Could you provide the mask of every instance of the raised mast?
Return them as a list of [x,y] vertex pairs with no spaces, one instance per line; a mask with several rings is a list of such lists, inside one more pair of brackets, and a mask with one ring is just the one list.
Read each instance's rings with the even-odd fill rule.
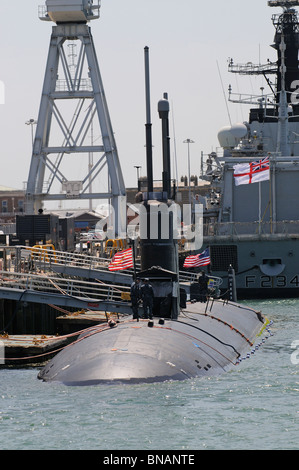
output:
[[253,105],[256,107],[250,110],[249,125],[254,124],[254,128],[258,129],[256,122],[262,127],[258,128],[266,137],[264,144],[268,145],[273,139],[273,134],[267,126],[277,125],[276,135],[278,140],[272,143],[268,151],[276,152],[283,156],[294,155],[294,147],[297,143],[294,136],[297,135],[297,124],[299,120],[299,101],[294,100],[294,93],[298,88],[299,70],[298,66],[299,40],[299,21],[297,12],[293,7],[299,5],[299,0],[275,0],[267,2],[270,7],[283,7],[283,13],[272,15],[272,21],[276,31],[272,47],[277,51],[277,58],[276,62],[268,60],[267,64],[256,65],[249,62],[245,64],[236,64],[230,58],[228,71],[242,75],[263,75],[270,89],[269,93],[264,91],[264,87],[261,87],[261,94],[253,95],[237,94],[233,93],[230,85],[229,90],[229,102]]
[[283,156],[287,156],[290,154],[288,134],[288,103],[286,90],[285,77],[286,70],[285,61],[285,53],[286,47],[284,39],[284,35],[282,34],[280,47],[281,61],[280,69],[281,81],[281,87],[279,100],[278,119],[277,147],[276,148],[277,153],[279,153]]

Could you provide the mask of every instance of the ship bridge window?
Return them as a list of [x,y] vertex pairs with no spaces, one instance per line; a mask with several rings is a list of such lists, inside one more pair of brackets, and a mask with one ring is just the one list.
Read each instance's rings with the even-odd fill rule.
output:
[[238,254],[236,245],[210,245],[211,266],[213,271],[228,271],[230,264],[234,268],[235,272],[238,272]]

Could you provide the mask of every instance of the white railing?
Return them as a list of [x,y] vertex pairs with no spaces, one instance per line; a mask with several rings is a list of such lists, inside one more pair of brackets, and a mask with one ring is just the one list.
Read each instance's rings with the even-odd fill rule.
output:
[[74,279],[66,279],[62,277],[48,276],[44,274],[39,275],[35,274],[13,273],[4,271],[0,271],[0,287],[27,290],[38,292],[70,296],[78,298],[92,299],[99,301],[124,301],[129,300],[129,287],[114,285],[109,285],[102,282],[92,282]]
[[59,251],[42,246],[40,247],[37,246],[31,247],[20,246],[15,248],[20,250],[20,257],[22,261],[26,263],[30,269],[34,268],[43,269],[56,264],[87,269],[107,270],[109,264],[111,260],[110,258],[102,258],[85,254],[67,252],[65,251]]
[[93,90],[92,84],[90,79],[78,79],[70,81],[64,80],[65,79],[60,79],[56,81],[56,92],[66,92],[83,91],[92,92]]
[[[8,262],[8,267],[11,272],[48,271],[55,270],[55,265],[84,269],[87,271],[93,270],[103,274],[103,278],[108,271],[108,267],[111,261],[111,257],[99,257],[86,254],[61,251],[40,247],[15,246],[17,247],[9,247],[10,254]],[[197,280],[198,273],[183,271],[179,271],[179,280],[182,282],[193,282]],[[132,276],[134,272],[133,267],[119,272],[127,276]],[[136,259],[136,271],[140,272],[140,261]],[[222,281],[220,278],[213,278],[219,286]],[[83,277],[81,272],[79,275]]]
[[299,236],[299,221],[293,221],[265,222],[240,222],[212,223],[204,224],[203,229],[203,235],[207,237],[220,236],[229,236],[227,237],[250,235],[261,235],[259,236],[267,235],[275,237],[279,236],[283,236],[287,237],[292,235]]

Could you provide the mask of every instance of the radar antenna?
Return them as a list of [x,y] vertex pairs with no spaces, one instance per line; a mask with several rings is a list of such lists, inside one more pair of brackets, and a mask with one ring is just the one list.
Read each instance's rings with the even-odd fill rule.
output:
[[288,10],[296,6],[299,6],[299,1],[297,0],[269,0],[268,2],[268,6],[273,7],[281,7]]
[[[117,234],[126,228],[122,211],[125,206],[125,188],[120,164],[94,44],[90,28],[86,23],[99,17],[100,1],[84,0],[46,0],[46,6],[39,9],[39,15],[42,20],[55,22],[52,32],[41,100],[26,191],[26,214],[37,214],[42,207],[45,201],[82,200],[109,200],[114,210],[114,227]],[[74,51],[77,44],[76,53],[69,54],[71,44]],[[92,154],[92,165],[89,163]]]

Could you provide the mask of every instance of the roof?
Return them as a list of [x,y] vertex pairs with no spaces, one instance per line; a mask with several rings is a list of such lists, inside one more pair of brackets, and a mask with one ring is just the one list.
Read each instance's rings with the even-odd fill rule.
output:
[[95,211],[91,211],[87,209],[80,209],[78,210],[74,209],[69,209],[67,210],[44,210],[44,214],[50,213],[54,215],[56,215],[62,218],[78,218],[78,217],[87,215],[95,218],[100,219],[105,217],[106,216]]
[[9,187],[0,185],[0,192],[20,192],[24,193],[24,191],[23,190]]

